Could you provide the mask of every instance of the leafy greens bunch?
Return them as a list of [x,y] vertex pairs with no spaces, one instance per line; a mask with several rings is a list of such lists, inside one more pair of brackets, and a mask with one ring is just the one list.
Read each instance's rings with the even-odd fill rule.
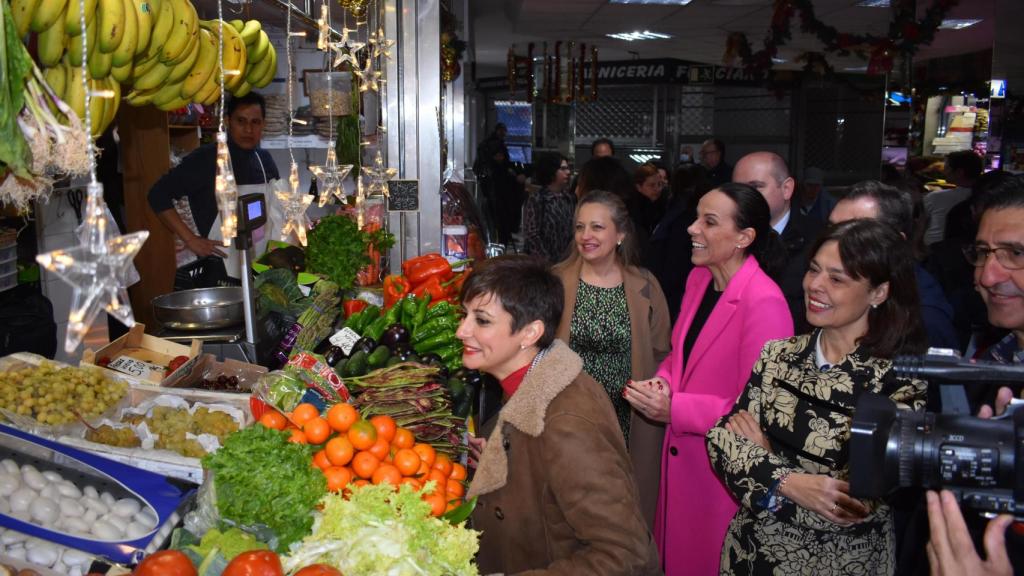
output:
[[309,234],[306,261],[308,271],[324,275],[342,290],[351,288],[359,270],[370,263],[367,248],[371,245],[382,252],[390,248],[394,241],[393,235],[382,230],[371,232],[361,231],[353,219],[344,215],[332,215],[321,218]]

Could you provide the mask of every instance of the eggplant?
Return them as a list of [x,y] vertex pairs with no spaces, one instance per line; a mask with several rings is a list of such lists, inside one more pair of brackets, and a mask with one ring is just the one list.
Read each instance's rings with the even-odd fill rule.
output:
[[449,376],[448,371],[444,363],[438,354],[430,352],[421,355],[420,359],[422,363],[428,366],[436,368],[440,370],[439,378],[446,380]]
[[327,364],[333,368],[343,359],[347,357],[341,347],[332,345],[327,351],[325,355],[325,360]]
[[397,323],[390,325],[382,335],[379,343],[386,346],[394,353],[395,346],[399,344],[406,344],[410,342],[411,336],[410,332],[404,325]]
[[313,353],[320,355],[325,355],[332,346],[331,342],[327,337],[314,348]]
[[364,351],[367,355],[373,352],[373,351],[379,344],[372,338],[368,336],[364,336],[357,341],[351,350],[351,354],[355,354],[356,351]]

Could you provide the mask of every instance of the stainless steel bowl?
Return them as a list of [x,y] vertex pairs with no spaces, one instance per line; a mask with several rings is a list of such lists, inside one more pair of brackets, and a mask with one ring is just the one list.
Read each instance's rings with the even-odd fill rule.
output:
[[181,330],[208,330],[240,325],[243,321],[243,295],[241,287],[216,287],[195,289],[173,292],[156,297],[152,301],[155,316],[166,328]]

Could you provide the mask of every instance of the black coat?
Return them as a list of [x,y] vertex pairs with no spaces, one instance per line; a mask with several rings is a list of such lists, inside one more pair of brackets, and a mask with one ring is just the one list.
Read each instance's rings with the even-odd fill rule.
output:
[[790,219],[781,236],[788,257],[781,273],[775,275],[789,306],[794,323],[795,334],[801,334],[810,331],[811,328],[806,319],[806,315],[802,282],[812,256],[811,251],[823,227],[822,223],[802,214],[797,210],[790,210]]
[[643,266],[654,274],[665,296],[672,324],[674,325],[679,312],[687,278],[693,267],[691,260],[692,252],[692,241],[687,229],[696,218],[696,211],[684,201],[675,201],[669,205],[665,214],[649,238],[647,247],[643,254]]

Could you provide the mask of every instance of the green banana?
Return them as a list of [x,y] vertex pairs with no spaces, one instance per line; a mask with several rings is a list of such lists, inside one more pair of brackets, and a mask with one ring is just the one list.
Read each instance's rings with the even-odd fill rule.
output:
[[171,101],[156,107],[160,110],[170,112],[186,106],[190,102],[187,100],[179,97]]
[[261,24],[258,20],[250,20],[245,22],[244,27],[239,32],[244,43],[248,46],[256,42],[259,37],[259,33],[262,29]]
[[59,62],[67,45],[68,38],[64,31],[62,23],[58,21],[39,34],[37,40],[37,53],[40,65],[44,67],[53,67]]
[[[80,67],[83,61],[82,44],[82,35],[69,37],[68,56],[70,65],[76,67]],[[90,52],[95,45],[95,39],[97,26],[95,19],[87,25],[86,41]]]
[[104,53],[97,49],[91,52],[87,62],[90,77],[95,80],[101,80],[109,76],[113,65],[113,53]]
[[249,93],[252,89],[252,85],[247,82],[248,81],[244,81],[231,93],[236,97],[240,97],[244,96]]
[[180,98],[181,86],[180,84],[165,84],[151,99],[152,104],[158,107],[174,100]]
[[154,57],[160,54],[175,21],[173,9],[171,6],[171,0],[162,0],[161,7],[159,12],[154,12],[156,19],[151,34],[150,42],[145,53],[147,57]]
[[249,47],[247,62],[248,62],[250,67],[254,64],[259,62],[267,55],[270,45],[270,41],[265,31],[261,30],[258,41],[253,45]]
[[136,76],[133,87],[139,90],[147,90],[159,87],[163,84],[174,68],[158,61],[153,67],[143,74]]
[[269,59],[271,63],[267,68],[264,76],[251,83],[254,88],[262,88],[272,82],[276,73],[277,67],[277,53],[273,46],[271,45],[267,59]]
[[112,67],[110,74],[110,77],[118,83],[123,84],[130,83],[134,69],[134,64],[131,62],[121,67]]
[[254,65],[249,68],[247,74],[246,72],[245,80],[251,84],[255,85],[258,80],[263,78],[267,70],[273,63],[273,57],[272,59],[269,54]]
[[245,23],[243,20],[238,19],[234,19],[229,22],[229,24],[233,26],[236,30],[240,32],[244,27]]
[[125,31],[125,5],[123,0],[98,0],[97,13],[98,20],[97,41],[99,50],[104,53],[112,53],[120,44],[124,37]]
[[43,70],[44,78],[47,84],[59,98],[63,100],[65,92],[67,88],[67,69],[59,62],[52,67],[48,67]]

